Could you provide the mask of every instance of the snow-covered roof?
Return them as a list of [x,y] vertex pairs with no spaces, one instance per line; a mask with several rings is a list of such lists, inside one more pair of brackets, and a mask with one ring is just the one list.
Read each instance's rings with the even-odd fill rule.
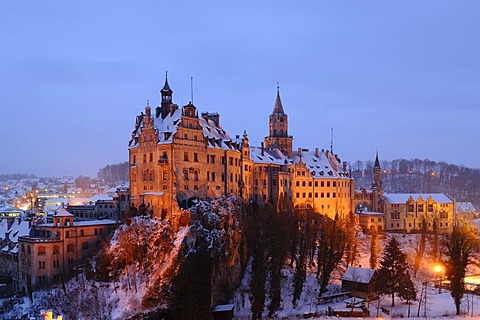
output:
[[456,209],[457,213],[475,213],[476,211],[476,209],[471,202],[456,202]]
[[364,212],[358,212],[357,214],[360,216],[378,216],[385,215],[385,213],[380,212],[366,211]]
[[66,209],[62,208],[61,208],[59,209],[58,209],[54,215],[54,217],[73,217],[73,214],[69,213]]
[[250,146],[250,156],[254,163],[275,164],[279,165],[283,165],[289,163],[291,163],[291,159],[289,159],[278,149],[269,149],[263,148],[263,156],[262,153],[262,148],[260,147]]
[[349,266],[345,272],[342,277],[342,280],[358,282],[359,283],[369,283],[371,280],[375,272],[375,270],[373,269],[357,267]]
[[234,309],[235,305],[233,304],[225,304],[223,305],[217,305],[213,311],[214,312],[221,312],[230,311]]
[[343,171],[343,169],[339,161],[336,156],[329,152],[324,150],[320,151],[310,151],[307,149],[302,149],[301,153],[300,155],[298,150],[293,152],[293,158],[296,164],[300,163],[300,162],[304,163],[313,178],[349,178],[348,173]]
[[12,242],[18,242],[18,237],[21,236],[28,236],[31,228],[28,221],[21,220],[19,219],[15,219],[15,220],[8,231],[10,235],[9,238]]
[[113,200],[113,197],[108,195],[109,194],[98,194],[94,196],[90,200],[95,202],[100,200],[101,201],[109,200]]
[[385,193],[384,195],[385,203],[392,204],[402,204],[406,203],[409,199],[411,197],[412,197],[414,201],[419,201],[418,200],[421,196],[423,200],[426,201],[431,197],[437,203],[453,203],[453,200],[449,198],[449,197],[442,193],[422,194],[389,194]]
[[[225,150],[236,150],[232,140],[220,124],[216,124],[212,119],[201,117],[199,117],[199,123],[203,130],[203,135],[207,141],[207,147],[212,148],[217,148]],[[173,136],[176,134],[178,126],[181,122],[182,110],[184,108],[176,108],[163,119],[160,113],[157,118],[155,110],[152,112],[152,116],[154,127],[158,132],[158,144],[172,143]],[[143,113],[137,117],[135,128],[132,134],[132,139],[129,144],[129,147],[138,147],[138,140],[146,117]],[[212,114],[205,113],[207,116]]]
[[[85,226],[107,225],[112,225],[117,223],[116,221],[109,219],[104,219],[100,220],[90,220],[76,221],[74,222],[74,226],[80,227]],[[39,227],[54,227],[54,224],[52,223],[45,223],[41,224],[38,224]]]

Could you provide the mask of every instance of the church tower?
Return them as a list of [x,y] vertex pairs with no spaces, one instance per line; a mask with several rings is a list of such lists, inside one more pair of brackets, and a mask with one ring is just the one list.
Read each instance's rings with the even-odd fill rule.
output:
[[383,191],[383,187],[381,179],[382,170],[381,169],[378,156],[378,152],[377,150],[375,162],[373,170],[372,193],[372,211],[377,212],[382,212],[383,210],[382,205]]
[[279,88],[277,85],[277,94],[274,106],[272,113],[269,117],[269,136],[265,138],[265,144],[267,149],[271,149],[276,148],[280,149],[283,153],[289,157],[292,157],[292,151],[293,137],[288,135],[288,117],[285,113],[282,104],[279,92]]
[[169,86],[167,75],[168,77],[168,72],[167,70],[166,75],[164,87],[160,90],[161,96],[161,111],[162,119],[163,119],[167,116],[170,111],[170,106],[172,103],[172,98],[173,92]]

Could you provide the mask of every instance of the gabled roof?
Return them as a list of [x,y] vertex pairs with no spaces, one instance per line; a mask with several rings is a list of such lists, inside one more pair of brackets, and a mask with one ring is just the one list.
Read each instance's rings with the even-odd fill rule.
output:
[[58,209],[54,215],[54,217],[73,217],[73,214],[69,213],[66,209],[62,208],[61,208],[59,209]]
[[374,274],[375,274],[375,270],[373,269],[357,267],[349,266],[345,272],[342,277],[342,280],[351,281],[359,283],[363,283],[367,284],[371,281]]
[[421,196],[423,201],[427,202],[430,196],[437,203],[453,203],[453,200],[446,195],[442,193],[422,194],[389,194],[385,193],[384,195],[385,203],[390,204],[403,204],[407,202],[411,196],[414,201],[418,201]]

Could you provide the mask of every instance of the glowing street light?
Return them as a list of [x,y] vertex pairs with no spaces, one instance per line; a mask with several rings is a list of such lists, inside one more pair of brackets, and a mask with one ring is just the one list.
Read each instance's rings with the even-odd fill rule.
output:
[[438,293],[441,293],[441,280],[440,276],[442,272],[443,274],[444,269],[443,265],[439,264],[437,264],[433,267],[433,271],[434,271],[436,275],[437,283],[439,289]]

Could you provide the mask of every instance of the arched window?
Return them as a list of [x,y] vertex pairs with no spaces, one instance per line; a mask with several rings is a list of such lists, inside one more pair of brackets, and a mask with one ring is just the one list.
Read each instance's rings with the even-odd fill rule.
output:
[[53,254],[59,254],[59,246],[58,245],[54,245],[53,250]]
[[45,255],[46,253],[46,247],[44,246],[39,246],[38,249],[38,255]]

